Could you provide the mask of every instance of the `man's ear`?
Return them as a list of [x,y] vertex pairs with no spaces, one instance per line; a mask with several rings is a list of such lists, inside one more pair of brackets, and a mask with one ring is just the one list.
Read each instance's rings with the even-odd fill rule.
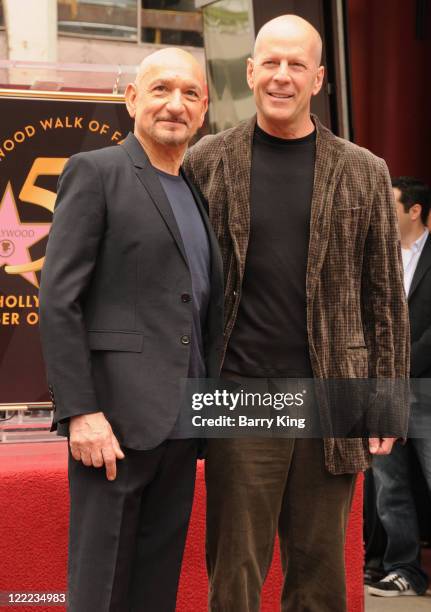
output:
[[410,207],[409,212],[410,217],[413,221],[417,220],[420,216],[422,211],[422,206],[418,203],[417,203]]
[[254,87],[254,62],[253,58],[248,58],[247,61],[247,74],[246,74],[248,86],[252,91]]
[[136,110],[136,105],[137,89],[135,83],[129,83],[126,88],[125,93],[125,100],[127,109],[129,114],[131,118],[135,118]]
[[316,77],[315,84],[313,88],[312,94],[313,96],[317,95],[320,91],[322,87],[324,79],[325,69],[323,65],[322,65],[318,67]]
[[208,109],[208,102],[209,102],[207,93],[205,95],[202,101],[203,106],[201,119],[199,128],[200,126],[201,128],[204,122],[206,113]]

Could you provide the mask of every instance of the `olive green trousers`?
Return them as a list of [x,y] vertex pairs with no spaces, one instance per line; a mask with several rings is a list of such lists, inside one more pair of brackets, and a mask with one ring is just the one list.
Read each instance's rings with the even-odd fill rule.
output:
[[[352,474],[334,476],[325,470],[322,439],[285,439],[249,438],[245,439],[209,439],[206,463],[207,506],[207,567],[210,585],[208,609],[212,612],[258,612],[260,608],[261,590],[271,563],[276,533],[279,537],[284,580],[281,601],[281,612],[346,612],[344,548],[346,529],[356,476]],[[274,612],[279,608],[279,602],[274,601]]]

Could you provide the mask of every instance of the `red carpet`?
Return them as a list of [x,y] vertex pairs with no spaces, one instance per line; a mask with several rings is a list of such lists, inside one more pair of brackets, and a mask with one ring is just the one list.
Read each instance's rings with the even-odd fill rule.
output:
[[[66,444],[61,442],[44,444],[20,444],[0,445],[0,591],[64,591],[66,587],[67,534],[67,506]],[[195,501],[184,560],[177,608],[177,612],[206,612],[206,578],[204,558],[204,518],[205,496],[203,481],[203,463],[199,467]],[[346,553],[349,612],[363,612],[362,561],[362,479],[358,486],[350,519]],[[278,612],[281,581],[279,559],[276,550],[271,570],[264,589],[262,612]],[[0,607],[1,610],[27,612],[61,612],[63,607],[30,606]]]

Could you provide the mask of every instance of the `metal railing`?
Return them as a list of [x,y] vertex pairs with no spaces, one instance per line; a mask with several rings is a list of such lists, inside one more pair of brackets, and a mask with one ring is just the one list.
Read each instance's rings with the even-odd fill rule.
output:
[[56,434],[50,431],[52,416],[52,406],[51,402],[34,402],[36,403],[10,404],[11,403],[0,404],[0,443],[37,442],[57,441],[59,439]]

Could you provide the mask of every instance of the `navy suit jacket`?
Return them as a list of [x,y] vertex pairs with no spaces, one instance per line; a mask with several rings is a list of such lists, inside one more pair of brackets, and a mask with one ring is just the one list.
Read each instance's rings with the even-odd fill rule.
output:
[[[431,379],[431,236],[428,236],[416,268],[409,291],[408,300],[410,323],[411,349],[411,378]],[[431,403],[431,381],[418,381],[412,382],[412,389],[418,401]]]
[[[184,294],[192,295],[191,278],[183,243],[171,208],[157,175],[138,140],[130,133],[123,144],[72,156],[61,174],[52,228],[48,243],[40,290],[40,327],[49,387],[55,408],[54,423],[65,422],[72,416],[99,411],[104,412],[121,444],[134,449],[152,449],[168,437],[178,416],[180,381],[188,375],[192,321],[191,302],[184,299]],[[222,350],[223,302],[222,264],[217,242],[198,194],[190,184],[207,231],[211,254],[211,296],[205,333],[205,353],[208,377],[218,377]]]

